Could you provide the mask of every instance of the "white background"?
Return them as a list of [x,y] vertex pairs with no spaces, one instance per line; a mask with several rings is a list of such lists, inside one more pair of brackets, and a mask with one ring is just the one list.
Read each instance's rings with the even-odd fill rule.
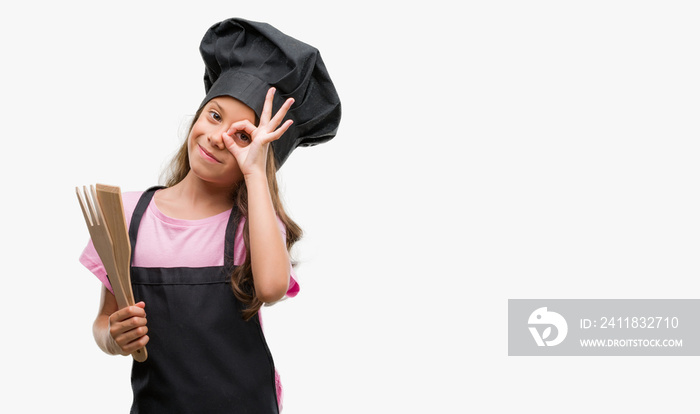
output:
[[696,298],[700,268],[699,124],[700,95],[699,8],[693,1],[583,1],[393,2],[377,0],[348,2],[300,1],[276,2],[83,2],[73,1],[5,2],[0,11],[3,226],[2,351],[0,412],[79,412],[126,413],[130,405],[130,359],[103,355],[94,344],[90,328],[99,303],[99,282],[76,261],[88,237],[73,187],[98,182],[120,186],[123,191],[141,190],[158,182],[160,172],[180,143],[180,127],[204,97],[199,41],[209,26],[233,15],[267,23],[320,49],[343,102],[343,119],[337,137],[325,145],[297,150],[279,173],[287,208],[306,232],[296,251],[302,290],[298,297],[264,310],[267,337],[285,386],[285,413],[488,412],[565,410],[569,412],[688,412],[697,403],[697,357],[507,357],[507,298]]

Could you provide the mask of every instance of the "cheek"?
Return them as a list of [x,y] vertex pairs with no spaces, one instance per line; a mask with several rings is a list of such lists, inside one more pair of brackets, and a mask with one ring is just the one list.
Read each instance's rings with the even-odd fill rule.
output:
[[192,137],[193,136],[189,136],[187,140],[187,149],[188,159],[191,163],[192,156],[192,153],[196,144],[195,141]]
[[204,120],[202,116],[200,116],[198,120],[193,124],[188,136],[188,140],[190,140],[206,133],[207,127],[207,123],[205,119]]
[[191,149],[197,145],[198,139],[206,133],[206,130],[202,124],[202,120],[200,119],[195,123],[191,129],[187,138],[188,148]]
[[194,129],[191,134],[187,138],[186,145],[187,163],[191,170],[193,167],[193,160],[197,159],[198,153],[198,144],[197,135],[195,135]]

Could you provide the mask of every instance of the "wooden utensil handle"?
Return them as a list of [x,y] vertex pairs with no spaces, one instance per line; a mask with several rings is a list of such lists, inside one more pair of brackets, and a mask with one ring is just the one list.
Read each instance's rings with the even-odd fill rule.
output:
[[135,351],[131,354],[134,360],[138,362],[144,362],[147,358],[148,357],[146,347],[144,347]]

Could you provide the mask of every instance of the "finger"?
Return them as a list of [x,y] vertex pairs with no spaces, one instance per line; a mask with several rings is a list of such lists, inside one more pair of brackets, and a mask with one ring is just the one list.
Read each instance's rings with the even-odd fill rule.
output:
[[141,326],[130,330],[119,335],[115,339],[119,345],[123,348],[125,345],[130,343],[144,336],[148,333],[148,326]]
[[237,154],[238,149],[235,142],[231,136],[226,132],[222,134],[222,138],[225,146],[234,156]]
[[[263,138],[260,138],[259,143],[260,141],[261,145],[268,144],[279,139],[289,128],[293,124],[293,120],[287,120],[283,125],[273,132],[267,135]],[[258,140],[255,141],[258,142]]]
[[248,120],[243,120],[233,123],[226,132],[229,136],[233,136],[237,132],[244,131],[250,135],[254,132],[257,127],[252,123]]
[[[135,316],[131,316],[125,317],[120,320],[110,320],[109,322],[110,330],[114,330],[120,332],[135,328],[136,327],[146,325],[147,321],[145,313]],[[114,315],[112,316],[116,315],[116,311]]]
[[150,339],[147,335],[142,336],[142,337],[127,344],[123,347],[124,355],[128,355],[139,349],[140,349],[146,346]]
[[109,329],[109,332],[112,337],[116,339],[122,336],[131,331],[137,330],[147,325],[147,320],[144,318],[131,318],[125,321],[111,325]]
[[115,324],[123,321],[129,318],[134,317],[146,317],[146,313],[144,307],[142,307],[146,305],[141,305],[137,306],[136,305],[123,308],[117,311],[110,315],[109,320],[109,324]]
[[268,126],[271,131],[277,128],[277,127],[282,121],[286,115],[288,111],[293,104],[295,102],[293,98],[288,98],[272,119],[269,121]]
[[227,150],[237,158],[243,148],[247,147],[251,141],[249,137],[247,141],[242,140],[240,136],[244,133],[236,133],[233,137],[228,135],[227,133],[222,134],[223,142]]
[[147,321],[145,318],[131,318],[127,320],[110,326],[109,334],[121,349],[130,342],[139,338],[148,332]]
[[235,139],[230,136],[226,133],[223,133],[222,136],[223,142],[228,151],[234,156],[237,160],[241,151],[243,146],[238,144]]
[[267,131],[271,132],[275,130],[282,122],[287,113],[293,104],[295,102],[293,98],[288,98],[283,104],[273,118],[266,123],[261,122],[260,125],[262,127],[264,126]]
[[235,156],[238,154],[240,149],[248,146],[253,140],[253,134],[255,133],[256,129],[255,125],[248,121],[244,120],[233,124],[226,133],[222,133],[222,140],[226,148]]
[[267,91],[266,97],[261,115],[260,121],[261,125],[266,123],[270,120],[272,111],[272,106],[274,97],[276,90],[273,86]]
[[247,147],[251,144],[253,140],[251,135],[245,132],[237,132],[231,136],[226,134],[222,135],[224,144],[229,151],[235,155],[238,154],[241,149]]

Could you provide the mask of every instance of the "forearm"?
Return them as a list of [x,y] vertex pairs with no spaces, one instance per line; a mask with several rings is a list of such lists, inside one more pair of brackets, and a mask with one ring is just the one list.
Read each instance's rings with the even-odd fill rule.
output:
[[245,177],[248,194],[248,214],[249,238],[252,272],[257,296],[262,301],[268,303],[280,300],[286,293],[289,283],[290,263],[285,241],[280,231],[276,214],[270,195],[266,177],[263,173],[249,175]]

